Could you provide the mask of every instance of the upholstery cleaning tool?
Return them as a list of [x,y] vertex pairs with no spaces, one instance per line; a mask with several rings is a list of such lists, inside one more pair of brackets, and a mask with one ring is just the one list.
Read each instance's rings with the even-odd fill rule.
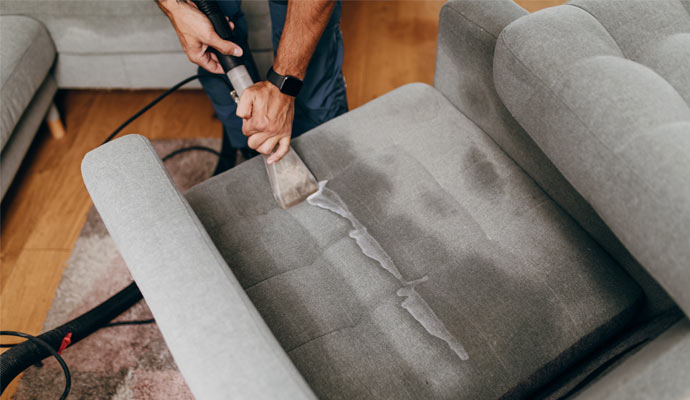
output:
[[[318,190],[318,185],[314,176],[291,146],[288,153],[279,161],[271,165],[267,164],[267,157],[263,156],[267,173],[274,197],[280,207],[285,209],[302,202],[310,195]],[[241,58],[223,54],[212,49],[215,53],[234,90],[230,93],[237,103],[243,91],[254,83],[241,59]],[[215,0],[193,0],[199,10],[208,17],[216,32],[223,40],[232,41],[232,31],[223,13]]]

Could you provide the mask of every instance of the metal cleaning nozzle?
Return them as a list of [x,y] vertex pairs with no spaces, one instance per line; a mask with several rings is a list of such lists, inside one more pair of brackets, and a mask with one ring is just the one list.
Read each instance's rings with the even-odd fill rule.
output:
[[318,190],[318,183],[314,176],[291,146],[288,152],[280,161],[270,165],[267,162],[267,157],[263,156],[269,180],[273,193],[275,199],[281,208],[285,209],[289,208],[306,200],[308,196],[314,193]]

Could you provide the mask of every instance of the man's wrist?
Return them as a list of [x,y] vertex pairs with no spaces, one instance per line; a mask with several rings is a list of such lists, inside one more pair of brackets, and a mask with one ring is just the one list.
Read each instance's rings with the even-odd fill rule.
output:
[[306,71],[294,64],[281,61],[279,56],[275,61],[275,62],[272,68],[277,73],[284,76],[293,76],[299,78],[300,80],[304,80],[306,73]]
[[268,81],[265,81],[265,83],[271,93],[271,96],[278,96],[291,102],[295,102],[295,97],[282,93],[278,87],[272,83]]
[[275,71],[274,67],[271,67],[267,73],[266,79],[277,88],[278,88],[281,93],[294,97],[298,95],[303,85],[303,80],[294,76],[290,75],[284,75],[279,73]]

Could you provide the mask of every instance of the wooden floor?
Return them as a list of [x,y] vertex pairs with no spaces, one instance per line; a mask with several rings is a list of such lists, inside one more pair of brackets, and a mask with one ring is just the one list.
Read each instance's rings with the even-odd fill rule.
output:
[[[66,137],[60,140],[52,139],[44,126],[40,131],[14,183],[2,203],[0,247],[0,327],[4,330],[15,330],[35,334],[39,333],[65,266],[91,204],[80,175],[80,162],[86,152],[98,146],[111,130],[157,95],[161,91],[116,91],[90,90],[60,92],[57,99],[62,112],[67,132]],[[347,81],[349,107],[354,108],[408,82],[432,82],[433,76],[438,16],[443,0],[421,1],[347,1],[343,3],[342,29],[346,48],[346,56],[343,69]],[[152,139],[220,136],[221,128],[205,95],[200,91],[182,91],[172,95],[127,128],[125,133],[140,133]],[[517,2],[530,11],[562,3],[562,0],[526,0]],[[11,386],[1,398],[6,400],[14,391]],[[1,342],[12,342],[11,338],[2,337]]]

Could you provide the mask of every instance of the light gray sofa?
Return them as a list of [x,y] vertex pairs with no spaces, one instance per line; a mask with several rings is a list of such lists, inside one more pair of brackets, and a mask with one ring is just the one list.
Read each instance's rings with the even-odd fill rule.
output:
[[2,103],[0,113],[0,199],[4,196],[33,140],[38,129],[52,104],[57,87],[51,68],[55,60],[56,52],[54,45],[47,31],[38,21],[22,16],[0,16],[0,102]]
[[[127,89],[168,88],[183,79],[196,73],[196,66],[189,62],[181,47],[172,25],[153,0],[0,0],[0,14],[28,16],[42,23],[47,29],[55,44],[58,54],[54,75],[59,88],[122,88]],[[242,5],[247,21],[250,34],[249,44],[260,72],[265,73],[272,63],[273,57],[269,11],[267,1],[245,0]],[[187,87],[200,87],[197,82]]]
[[[187,77],[196,74],[197,68],[186,58],[171,23],[152,0],[0,0],[0,59],[2,63],[0,73],[0,98],[3,106],[0,112],[0,180],[1,198],[5,195],[46,114],[50,108],[57,89],[86,89],[97,88],[120,89],[166,89]],[[250,47],[260,73],[265,73],[273,62],[270,18],[267,0],[245,0],[242,7],[248,23]],[[53,105],[51,121],[58,119],[57,110]],[[199,88],[199,82],[192,82],[185,88]]]
[[[81,165],[86,186],[138,284],[193,394],[200,399],[390,398],[533,398],[680,399],[690,394],[690,296],[690,111],[687,94],[690,88],[690,5],[687,1],[625,2],[582,0],[529,15],[511,1],[450,0],[441,11],[434,87],[418,84],[406,85],[311,131],[293,142],[295,148],[319,180],[324,180],[387,253],[405,282],[416,280],[416,307],[410,304],[409,287],[362,253],[350,234],[353,225],[338,215],[306,203],[284,211],[274,203],[261,159],[253,159],[180,195],[145,137],[128,135],[89,152]],[[454,337],[468,355],[461,358],[441,337]],[[432,314],[441,323],[434,328],[420,321]]]

